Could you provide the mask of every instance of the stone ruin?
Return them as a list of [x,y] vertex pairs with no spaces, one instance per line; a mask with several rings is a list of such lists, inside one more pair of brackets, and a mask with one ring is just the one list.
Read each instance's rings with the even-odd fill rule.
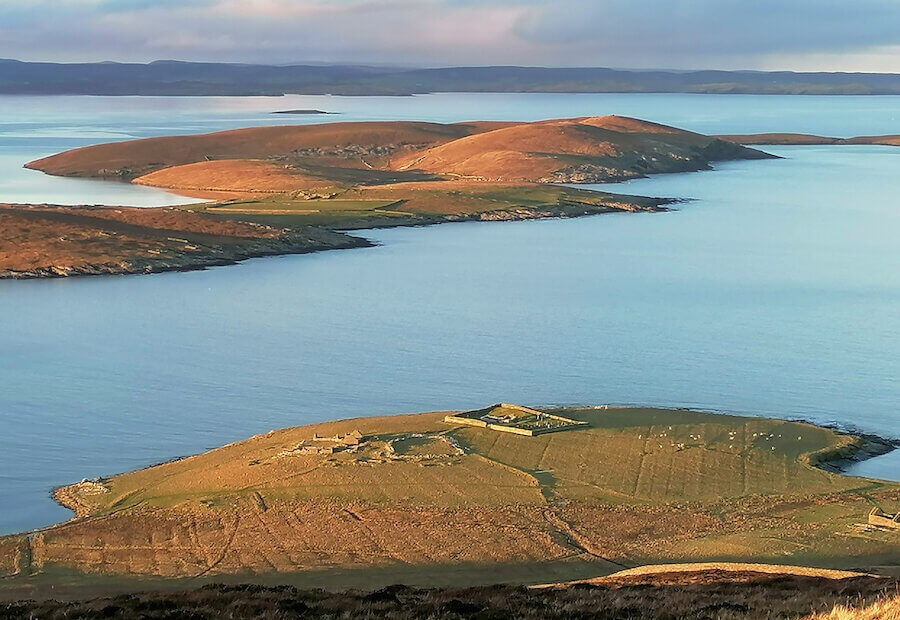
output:
[[320,455],[328,455],[343,452],[357,452],[363,443],[363,436],[359,431],[355,430],[346,434],[338,434],[330,437],[326,437],[315,434],[311,440],[305,440],[297,445],[292,449],[281,453],[285,455],[311,454]]
[[870,512],[868,518],[868,525],[877,527],[896,530],[900,530],[900,512],[893,514],[884,513],[878,508],[873,508]]

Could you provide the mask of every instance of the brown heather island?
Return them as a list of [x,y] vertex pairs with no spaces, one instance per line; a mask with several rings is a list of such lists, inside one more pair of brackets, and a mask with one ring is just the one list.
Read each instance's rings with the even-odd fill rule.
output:
[[900,146],[900,135],[864,136],[848,138],[834,138],[807,134],[785,133],[766,133],[762,134],[732,135],[721,135],[716,137],[735,143],[746,145],[873,145]]
[[0,222],[5,232],[0,244],[0,276],[17,278],[112,273],[138,273],[197,268],[231,263],[250,257],[362,246],[368,243],[339,231],[471,220],[493,221],[578,216],[612,212],[649,212],[662,210],[671,200],[628,196],[568,187],[560,184],[610,182],[658,173],[704,170],[719,160],[768,158],[767,154],[723,140],[639,120],[615,116],[522,123],[482,122],[443,124],[416,122],[375,122],[256,128],[195,136],[158,138],[94,146],[75,150],[30,163],[27,167],[56,175],[112,179],[163,188],[212,202],[178,208],[145,209],[0,205]]
[[44,205],[0,205],[0,278],[23,278],[135,273],[194,269],[227,264],[253,257],[367,246],[366,240],[312,227],[299,227],[280,229],[249,223],[216,219],[182,210],[166,208],[142,209],[138,208],[72,207]]
[[611,212],[660,212],[673,200],[622,195],[568,187],[561,184],[613,182],[652,174],[704,170],[716,161],[773,157],[742,145],[878,144],[900,146],[900,136],[874,136],[843,139],[797,134],[706,136],[632,118],[609,116],[521,123],[483,122],[444,124],[417,122],[366,122],[244,129],[204,135],[150,139],[85,147],[29,163],[28,167],[55,175],[113,179],[161,188],[211,202],[177,208],[148,209],[38,205],[0,205],[0,279],[188,270],[228,264],[253,257],[367,246],[368,242],[341,231],[473,220],[494,221],[583,216]]
[[[537,410],[501,404],[468,413],[448,412],[356,419],[276,431],[193,457],[118,476],[82,482],[59,489],[54,497],[77,515],[69,522],[30,534],[0,538],[0,596],[9,599],[82,596],[148,589],[184,589],[214,582],[337,588],[376,588],[399,582],[418,587],[468,587],[490,583],[541,584],[617,575],[611,580],[563,586],[539,596],[567,598],[580,588],[612,588],[632,584],[711,584],[805,580],[813,592],[868,592],[857,604],[895,583],[857,574],[900,575],[900,531],[867,523],[872,508],[891,515],[900,509],[900,484],[846,477],[816,466],[867,449],[865,440],[808,424],[685,411],[606,408]],[[368,600],[394,604],[412,594],[403,589]],[[758,610],[773,602],[762,595],[733,603]],[[819,609],[802,598],[792,600],[795,617]],[[856,585],[843,591],[834,580],[847,578]],[[512,598],[533,596],[511,587]],[[630,570],[644,565],[687,564]],[[837,600],[831,595],[818,599],[820,605]]]

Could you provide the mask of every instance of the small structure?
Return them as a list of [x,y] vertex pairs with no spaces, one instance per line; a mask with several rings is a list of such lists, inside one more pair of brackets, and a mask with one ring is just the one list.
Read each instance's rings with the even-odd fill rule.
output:
[[868,524],[872,526],[889,529],[900,530],[900,512],[893,514],[884,513],[878,508],[874,508],[869,512]]
[[331,442],[331,443],[343,446],[355,446],[359,445],[362,438],[361,434],[357,429],[351,432],[343,435],[338,434],[330,437],[325,437],[315,434],[313,438],[313,442]]
[[359,449],[362,443],[362,435],[359,431],[355,430],[347,434],[325,437],[315,434],[311,441],[303,441],[292,449],[285,452],[285,455],[294,454],[323,454],[328,455],[346,451],[355,452]]
[[579,427],[588,423],[512,404],[499,403],[485,408],[446,416],[445,422],[475,426],[522,435],[533,436],[553,432],[557,432]]

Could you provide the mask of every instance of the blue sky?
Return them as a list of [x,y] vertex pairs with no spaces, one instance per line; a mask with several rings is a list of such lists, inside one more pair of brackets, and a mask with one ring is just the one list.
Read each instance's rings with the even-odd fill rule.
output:
[[900,0],[574,0],[566,2],[541,0],[483,2],[461,0],[0,0],[0,57],[58,61],[147,61],[157,59],[283,63],[292,62],[342,62],[426,65],[521,64],[555,66],[599,66],[684,69],[693,68],[827,70],[900,72]]

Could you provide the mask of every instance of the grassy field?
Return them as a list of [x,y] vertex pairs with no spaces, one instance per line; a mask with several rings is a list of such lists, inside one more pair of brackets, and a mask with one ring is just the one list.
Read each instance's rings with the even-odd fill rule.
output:
[[205,205],[191,205],[183,208],[238,221],[246,221],[278,227],[303,226],[320,226],[340,229],[382,226],[436,223],[464,219],[527,219],[543,217],[561,217],[617,211],[657,211],[666,200],[626,196],[557,186],[456,183],[446,181],[360,187],[341,191],[331,198],[307,198],[291,192]]
[[[445,423],[443,413],[350,420],[272,432],[197,456],[140,471],[60,489],[56,498],[77,511],[79,519],[34,535],[23,561],[21,538],[0,539],[0,567],[12,585],[58,570],[75,570],[80,574],[203,578],[219,575],[263,576],[367,568],[383,571],[400,567],[497,566],[500,581],[505,567],[558,564],[562,575],[607,574],[624,567],[671,561],[750,561],[844,568],[864,567],[886,573],[900,572],[900,540],[895,533],[863,527],[868,512],[874,505],[891,512],[900,508],[900,485],[841,476],[810,466],[817,453],[852,450],[853,438],[807,424],[680,411],[644,409],[569,409],[551,411],[588,423],[576,429],[532,437]],[[317,436],[328,437],[361,432],[361,444],[329,453],[308,453]]]

